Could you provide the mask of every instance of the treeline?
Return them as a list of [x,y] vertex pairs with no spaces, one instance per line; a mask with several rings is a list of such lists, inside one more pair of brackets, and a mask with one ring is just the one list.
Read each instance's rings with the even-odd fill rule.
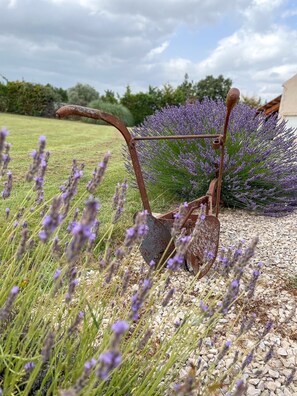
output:
[[[87,84],[78,83],[67,90],[55,87],[49,84],[44,85],[21,81],[9,81],[4,77],[5,82],[0,82],[0,112],[6,112],[18,114],[34,116],[53,117],[57,108],[63,104],[76,104],[96,108],[116,116],[122,120],[127,126],[131,126],[139,124],[148,116],[153,114],[155,111],[167,106],[183,104],[190,101],[202,100],[205,96],[214,99],[218,99],[225,98],[232,84],[231,78],[224,78],[221,74],[218,77],[208,76],[198,82],[190,81],[188,75],[185,75],[184,81],[175,88],[170,84],[166,84],[159,88],[150,86],[146,92],[133,93],[128,85],[123,96],[118,95],[111,90],[106,90],[104,94],[100,95],[93,87]],[[254,106],[259,106],[260,100],[245,97],[243,100]],[[95,122],[97,121],[87,119],[86,122]]]
[[7,79],[5,83],[0,83],[0,112],[5,112],[25,115],[51,117],[55,114],[56,104],[68,101],[67,91],[66,91],[61,88],[54,87],[49,84],[45,85],[31,83],[23,81],[9,81]]

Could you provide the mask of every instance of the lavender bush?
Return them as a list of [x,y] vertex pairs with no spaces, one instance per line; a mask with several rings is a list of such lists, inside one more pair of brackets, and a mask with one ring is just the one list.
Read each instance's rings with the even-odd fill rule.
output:
[[[295,130],[287,127],[285,121],[277,121],[277,115],[272,115],[267,120],[263,114],[257,114],[256,109],[241,103],[235,107],[232,113],[228,132],[222,192],[222,199],[225,206],[248,209],[269,215],[279,215],[294,210],[297,204],[297,135]],[[175,140],[143,142],[137,144],[141,164],[146,181],[150,187],[155,184],[161,190],[185,200],[194,199],[205,194],[208,188],[209,183],[215,176],[215,166],[219,160],[219,151],[212,149],[210,140],[195,140]],[[226,109],[223,101],[214,101],[206,99],[202,102],[189,103],[181,106],[168,107],[147,118],[141,126],[133,129],[133,134],[144,136],[154,135],[201,134],[222,133]],[[126,156],[128,170],[133,173],[128,155]]]
[[[59,395],[63,396],[84,395],[204,395],[217,394],[242,395],[248,386],[241,378],[255,359],[261,360],[263,365],[271,359],[274,350],[261,351],[259,344],[273,326],[270,322],[259,332],[256,316],[242,318],[242,310],[246,301],[252,299],[262,265],[252,261],[257,241],[246,247],[242,241],[237,248],[222,249],[211,277],[204,284],[193,277],[187,277],[182,289],[176,290],[176,281],[180,279],[182,258],[190,239],[179,227],[180,217],[173,226],[177,249],[176,254],[165,264],[165,268],[156,270],[157,265],[143,266],[137,257],[137,246],[147,231],[145,211],[137,215],[133,226],[128,229],[121,243],[113,241],[113,233],[122,213],[127,182],[117,187],[113,202],[114,216],[106,233],[101,237],[98,216],[100,209],[99,201],[91,195],[102,181],[109,153],[93,172],[93,179],[86,185],[86,191],[77,196],[77,184],[84,169],[74,161],[69,179],[54,198],[38,202],[37,210],[32,207],[37,197],[28,195],[18,211],[10,210],[8,197],[6,202],[8,207],[0,213],[0,280],[0,395]],[[46,139],[40,138],[38,153],[41,157],[38,165],[36,153],[29,171],[33,182],[35,174],[44,176]],[[240,351],[240,342],[251,332],[255,333],[255,341],[250,352]],[[200,358],[202,348],[215,348],[220,350],[216,357],[207,361]],[[85,200],[85,206],[81,214],[77,209],[76,203]],[[289,386],[295,374],[293,370],[287,381]],[[232,361],[226,367],[223,363],[226,358]],[[256,375],[262,376],[260,367]]]

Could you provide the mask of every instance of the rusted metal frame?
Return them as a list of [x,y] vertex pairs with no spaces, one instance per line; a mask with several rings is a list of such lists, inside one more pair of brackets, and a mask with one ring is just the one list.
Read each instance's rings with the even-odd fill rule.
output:
[[120,120],[113,116],[109,114],[96,109],[89,108],[75,105],[68,105],[60,108],[56,113],[59,118],[62,118],[66,116],[75,115],[93,118],[94,119],[99,119],[103,120],[112,125],[121,133],[125,140],[127,144],[132,163],[141,197],[144,209],[151,213],[151,209],[148,198],[143,177],[140,166],[139,160],[135,146],[135,144],[132,140],[132,136],[124,124]]
[[212,214],[213,208],[213,206],[215,194],[217,187],[218,183],[218,179],[216,178],[217,179],[213,179],[210,184],[206,195],[209,196],[208,209],[207,207],[208,211],[207,210],[206,214]]
[[132,140],[133,141],[156,140],[169,140],[188,139],[197,139],[210,138],[217,139],[221,137],[223,135],[217,134],[203,134],[199,135],[184,135],[156,136],[148,136],[140,137],[142,136],[133,137]]
[[[128,148],[137,182],[141,197],[144,209],[145,209],[150,213],[152,213],[143,177],[141,170],[138,156],[135,145],[136,141],[143,140],[173,139],[190,139],[212,138],[221,141],[223,136],[219,134],[197,135],[187,135],[165,136],[132,137],[125,125],[117,118],[109,114],[96,109],[94,109],[76,105],[66,105],[57,110],[56,114],[60,118],[65,118],[63,117],[74,115],[92,118],[102,120],[113,126],[121,133],[125,140]],[[164,215],[166,217],[172,218],[169,211],[169,213]],[[199,200],[199,202],[205,198],[203,197]],[[193,204],[197,201],[196,199]]]
[[[193,208],[193,210],[194,210],[200,207],[202,203],[203,204],[208,204],[209,198],[209,196],[203,196],[199,198],[188,203],[188,207],[189,211]],[[177,211],[176,210],[172,210],[172,211],[166,213],[158,217],[159,219],[163,219],[170,220],[174,219],[174,215]]]
[[216,217],[218,217],[220,208],[220,199],[222,183],[222,178],[224,165],[225,145],[227,133],[227,129],[230,116],[231,112],[233,108],[239,100],[240,94],[239,90],[236,88],[232,88],[228,93],[226,102],[227,106],[227,111],[225,119],[223,135],[223,139],[221,140],[221,144],[220,151],[221,149],[220,160],[219,172],[218,179],[217,191],[216,204]]

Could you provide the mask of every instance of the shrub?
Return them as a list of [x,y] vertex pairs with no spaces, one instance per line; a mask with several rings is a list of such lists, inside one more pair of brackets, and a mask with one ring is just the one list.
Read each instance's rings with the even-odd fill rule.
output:
[[[294,129],[286,127],[286,122],[277,120],[277,114],[267,118],[249,106],[241,103],[236,106],[231,115],[227,139],[222,190],[222,200],[226,206],[247,209],[270,215],[284,214],[293,210],[297,204],[297,156],[296,133]],[[219,160],[219,151],[213,150],[209,139],[205,141],[192,139],[143,142],[137,144],[141,164],[148,186],[157,185],[162,191],[167,190],[169,194],[177,196],[184,201],[196,198],[205,194],[211,181],[215,176],[215,165]],[[222,133],[225,114],[225,106],[223,101],[214,101],[206,99],[202,102],[178,106],[168,107],[147,118],[141,126],[133,129],[133,134],[144,136],[152,135],[201,134]],[[131,165],[127,156],[127,168],[132,172]]]
[[68,94],[68,100],[70,104],[74,104],[83,106],[87,106],[88,103],[99,98],[99,93],[91,86],[87,84],[78,83],[73,87],[69,88],[67,92]]
[[[134,226],[128,229],[125,237],[120,244],[114,242],[112,236],[122,210],[127,185],[118,186],[113,202],[115,214],[109,229],[103,236],[99,236],[98,202],[92,195],[101,183],[109,158],[108,154],[99,164],[85,190],[78,197],[77,188],[84,168],[74,161],[69,179],[54,198],[36,202],[32,193],[35,189],[39,199],[49,156],[46,151],[46,138],[41,136],[37,150],[32,152],[32,163],[26,176],[27,183],[34,183],[24,201],[19,203],[20,210],[14,213],[7,207],[1,214],[0,232],[1,278],[0,299],[0,393],[11,394],[77,395],[82,394],[112,395],[195,394],[208,395],[219,389],[221,393],[234,390],[234,395],[241,395],[247,389],[243,381],[235,382],[256,357],[264,359],[265,364],[272,356],[272,349],[263,352],[257,347],[272,327],[271,321],[261,332],[257,327],[252,351],[239,353],[240,342],[255,327],[255,317],[241,319],[242,305],[253,296],[261,265],[257,263],[253,273],[250,259],[254,253],[256,242],[244,249],[241,242],[236,251],[231,249],[222,250],[213,278],[197,286],[195,278],[189,277],[182,290],[175,291],[175,279],[180,279],[180,258],[190,240],[179,230],[176,256],[171,259],[166,269],[154,270],[155,264],[143,267],[135,261],[135,249],[146,232],[146,213],[138,213]],[[202,349],[218,348],[217,356],[205,362],[198,358]],[[3,129],[0,135],[0,156],[4,149],[7,130]],[[75,208],[82,200],[86,201],[82,215]],[[189,363],[189,374],[182,375],[181,368]],[[232,359],[226,370],[225,358]],[[193,294],[199,297],[193,302]],[[183,305],[184,300],[192,303]]]
[[[126,126],[133,126],[134,124],[134,120],[132,115],[130,111],[124,106],[120,104],[112,103],[99,99],[91,102],[88,105],[88,107],[94,108],[113,115],[120,119]],[[84,121],[89,123],[104,124],[106,123],[104,121],[96,120],[88,118],[83,118],[83,122]]]
[[9,81],[5,84],[0,84],[0,111],[24,115],[37,116],[45,116],[50,117],[55,116],[55,109],[60,105],[61,97],[57,91],[51,86],[44,86],[40,84],[35,84],[23,81]]

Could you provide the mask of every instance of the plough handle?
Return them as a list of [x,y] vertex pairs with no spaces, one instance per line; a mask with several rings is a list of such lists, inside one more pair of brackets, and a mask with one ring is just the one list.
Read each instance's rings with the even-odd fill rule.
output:
[[216,217],[218,217],[220,208],[220,200],[221,192],[222,180],[224,165],[225,143],[226,141],[227,131],[230,115],[232,110],[239,100],[240,96],[240,91],[236,88],[231,88],[228,93],[227,95],[226,102],[227,110],[225,118],[223,136],[222,143],[220,149],[221,149],[220,160],[218,179],[217,191],[216,204]]
[[225,119],[223,136],[223,140],[224,144],[226,140],[227,130],[228,124],[230,115],[232,110],[238,102],[240,97],[240,91],[236,88],[231,88],[228,93],[227,96],[226,101],[227,111]]
[[104,121],[113,126],[121,133],[125,140],[127,144],[135,174],[143,205],[144,209],[146,209],[151,214],[151,210],[140,165],[136,149],[132,137],[130,133],[124,124],[116,117],[110,114],[103,112],[99,110],[76,105],[67,105],[58,109],[56,113],[57,117],[62,118],[66,116],[76,115],[95,119]]

